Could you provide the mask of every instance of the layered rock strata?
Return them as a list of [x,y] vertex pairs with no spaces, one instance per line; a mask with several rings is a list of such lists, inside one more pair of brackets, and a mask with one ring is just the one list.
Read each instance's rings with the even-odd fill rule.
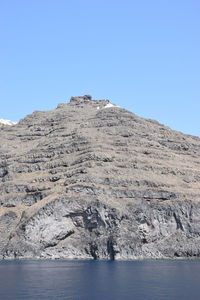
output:
[[164,258],[187,257],[200,257],[200,139],[174,131],[152,120],[141,118],[126,110],[112,104],[107,100],[92,100],[91,96],[87,95],[82,97],[72,97],[70,103],[58,105],[55,110],[43,112],[37,110],[14,126],[0,128],[0,258],[33,258],[108,259]]

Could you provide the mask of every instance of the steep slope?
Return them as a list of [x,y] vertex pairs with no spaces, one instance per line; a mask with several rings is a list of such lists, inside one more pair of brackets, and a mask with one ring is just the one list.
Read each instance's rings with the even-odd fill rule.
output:
[[43,112],[37,111],[28,116],[16,125],[8,128],[0,128],[0,199],[1,203],[0,214],[0,258],[83,258],[106,259],[132,259],[140,257],[184,257],[200,255],[200,163],[199,159],[200,149],[200,139],[174,131],[154,121],[141,118],[126,110],[112,104],[107,100],[92,100],[88,95],[81,97],[72,97],[70,103],[58,105],[55,110]]

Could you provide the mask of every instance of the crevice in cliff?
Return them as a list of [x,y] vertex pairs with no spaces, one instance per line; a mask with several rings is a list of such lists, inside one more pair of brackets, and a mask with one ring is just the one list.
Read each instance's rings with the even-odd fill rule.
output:
[[184,229],[181,221],[179,217],[178,215],[177,217],[177,215],[174,211],[173,215],[177,225],[177,231],[179,229],[183,231],[184,231]]
[[110,260],[115,260],[115,253],[116,255],[114,248],[113,241],[112,237],[108,239],[107,244],[107,250]]
[[92,243],[91,245],[90,243],[90,253],[94,260],[97,260],[98,258],[98,254],[97,253],[98,249],[97,245]]

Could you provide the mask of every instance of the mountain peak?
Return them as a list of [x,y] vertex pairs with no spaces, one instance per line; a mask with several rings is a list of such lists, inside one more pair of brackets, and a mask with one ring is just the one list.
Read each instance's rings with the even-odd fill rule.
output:
[[92,96],[90,95],[85,95],[81,96],[72,96],[70,100],[70,102],[86,102],[92,100]]
[[[110,100],[106,99],[96,100],[92,99],[92,96],[90,95],[84,95],[82,96],[75,96],[71,97],[70,102],[70,104],[76,105],[89,104],[95,105],[94,108],[97,104],[97,110],[99,109],[115,107],[120,107],[110,102]],[[61,106],[62,108],[62,105]]]
[[92,96],[90,95],[84,95],[82,96],[72,96],[70,99],[70,103],[77,105],[80,104],[89,104],[87,103],[95,104],[93,103],[97,104],[100,103],[107,104],[111,102],[107,99],[96,100],[92,99]]

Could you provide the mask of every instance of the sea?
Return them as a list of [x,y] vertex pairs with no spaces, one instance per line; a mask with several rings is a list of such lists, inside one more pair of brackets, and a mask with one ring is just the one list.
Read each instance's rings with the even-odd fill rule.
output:
[[96,261],[40,260],[13,260],[8,261],[0,261],[0,300],[45,300],[55,300],[59,299],[68,300],[124,300],[128,299],[133,300],[200,300],[200,260],[150,260],[128,261]]

